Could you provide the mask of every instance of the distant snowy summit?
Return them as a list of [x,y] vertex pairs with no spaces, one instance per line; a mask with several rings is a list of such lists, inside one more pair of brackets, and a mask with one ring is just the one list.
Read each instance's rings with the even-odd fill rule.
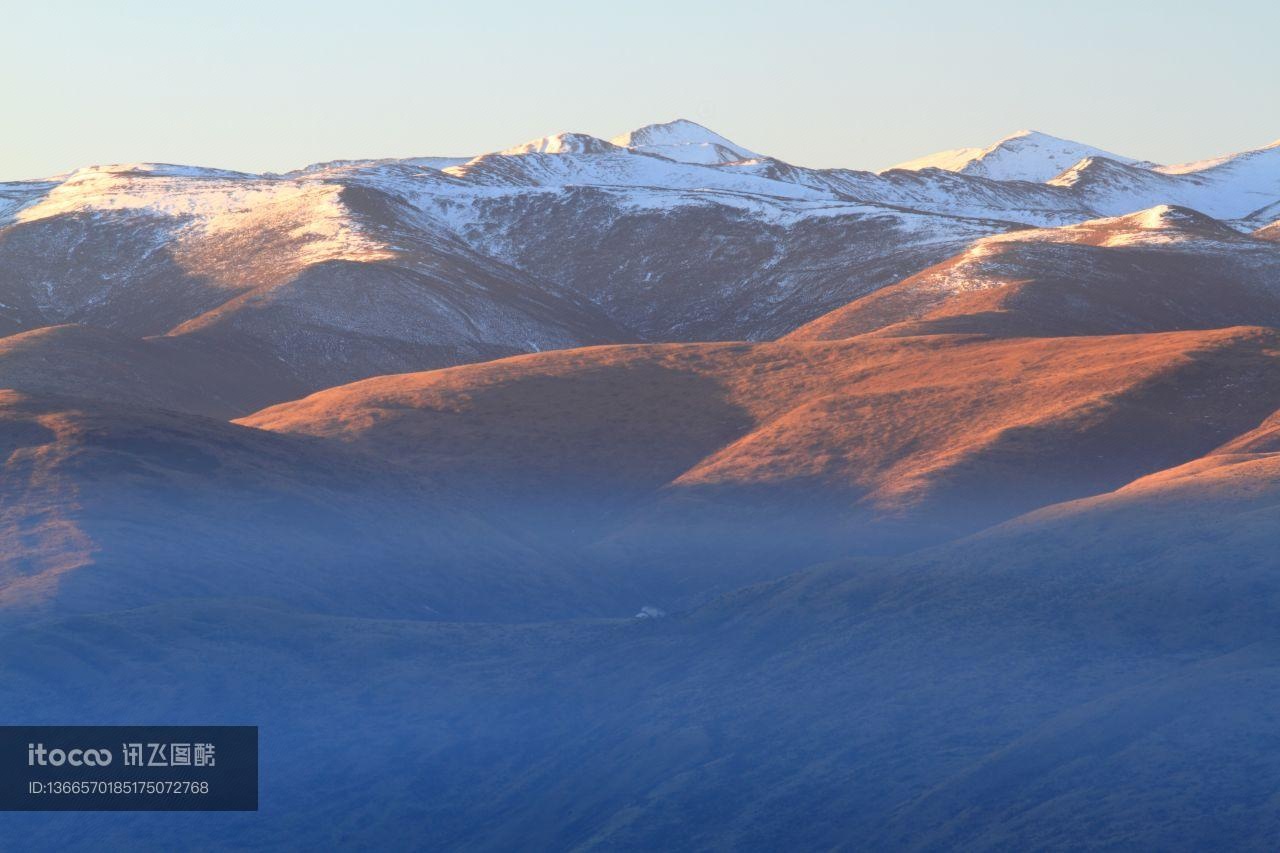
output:
[[963,148],[947,150],[904,162],[890,168],[915,171],[932,168],[996,180],[1049,181],[1087,158],[1100,158],[1148,169],[1156,164],[1116,154],[1091,146],[1032,130],[1021,130],[985,148]]
[[610,141],[615,145],[685,163],[711,165],[759,159],[761,155],[740,146],[726,138],[694,122],[684,119],[678,119],[665,123],[648,125],[615,137]]
[[496,152],[506,156],[534,154],[588,154],[635,153],[650,155],[685,164],[712,166],[757,159],[761,156],[694,122],[682,118],[665,123],[651,124],[617,136],[608,141],[585,133],[569,132],[542,137]]
[[692,121],[677,119],[640,127],[609,140],[580,132],[561,132],[476,156],[329,161],[282,174],[252,175],[200,167],[137,163],[91,167],[51,178],[0,184],[0,225],[80,210],[145,209],[174,216],[235,216],[272,198],[326,220],[324,245],[351,244],[359,230],[346,224],[344,210],[356,186],[390,193],[468,241],[479,241],[479,211],[499,196],[599,187],[626,210],[670,214],[679,209],[713,205],[763,222],[790,227],[803,220],[875,214],[916,235],[989,227],[990,222],[1053,227],[1170,205],[1197,210],[1249,233],[1274,225],[1280,203],[1280,148],[1278,144],[1185,164],[1164,166],[1032,130],[1016,132],[984,148],[959,148],[908,161],[879,172],[840,168],[806,168],[760,153]]
[[583,133],[569,132],[543,137],[500,151],[500,155],[549,154],[601,154],[617,150],[618,146],[593,136]]

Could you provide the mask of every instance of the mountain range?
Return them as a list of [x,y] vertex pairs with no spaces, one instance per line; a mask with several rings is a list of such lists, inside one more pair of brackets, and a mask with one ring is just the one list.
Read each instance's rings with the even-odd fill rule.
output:
[[882,173],[803,169],[752,152],[689,121],[645,127],[609,142],[582,134],[561,134],[479,157],[325,163],[283,175],[248,175],[220,170],[147,164],[89,167],[58,178],[0,185],[0,262],[6,274],[0,298],[0,332],[13,333],[74,322],[191,350],[249,353],[281,375],[278,399],[364,377],[600,343],[771,339],[962,252],[975,239],[1028,227],[1056,227],[1168,205],[1191,207],[1238,233],[1264,232],[1280,215],[1280,147],[1270,147],[1195,164],[1159,168],[1027,131],[965,160],[947,155]]
[[[91,166],[50,178],[0,184],[0,657],[3,716],[32,721],[137,719],[136,691],[149,696],[148,721],[259,721],[273,781],[260,822],[162,820],[93,815],[88,834],[21,816],[14,825],[63,850],[141,839],[154,846],[542,849],[923,849],[1268,847],[1280,817],[1272,792],[1280,525],[1280,143],[1195,163],[1165,166],[1032,131],[912,160],[881,172],[804,168],[758,153],[688,120],[603,138],[565,132],[478,156],[332,161],[277,175],[148,163]],[[316,771],[323,744],[355,732],[377,746],[364,753],[343,742]]]

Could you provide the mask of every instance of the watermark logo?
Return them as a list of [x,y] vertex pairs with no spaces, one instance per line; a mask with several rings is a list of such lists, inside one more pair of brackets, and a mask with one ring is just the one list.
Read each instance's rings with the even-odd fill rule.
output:
[[66,750],[57,748],[50,750],[42,743],[28,743],[28,767],[47,766],[60,767],[64,765],[75,767],[87,766],[94,767],[105,767],[112,763],[114,754],[108,749],[98,748],[88,749],[74,748]]
[[258,729],[254,726],[0,726],[0,811],[131,811],[135,810],[250,811],[258,809]]

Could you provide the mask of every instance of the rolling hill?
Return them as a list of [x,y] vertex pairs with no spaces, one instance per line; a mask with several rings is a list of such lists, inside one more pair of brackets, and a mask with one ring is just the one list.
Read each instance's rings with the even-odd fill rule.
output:
[[872,332],[889,335],[948,334],[986,334],[1000,337],[1090,335],[1221,327],[1253,323],[1280,328],[1280,253],[1272,243],[1246,235],[1193,210],[1164,205],[1145,211],[1058,228],[1025,230],[978,240],[959,255],[817,319],[790,334],[787,339],[806,340],[838,339]]
[[1139,475],[1192,459],[1253,427],[1280,404],[1274,331],[1237,328],[1202,332],[1001,341],[950,336],[853,338],[845,341],[603,347],[368,380],[274,407],[237,421],[253,428],[319,438],[430,476],[496,520],[590,552],[597,565],[645,583],[663,605],[844,554],[908,550],[973,531],[1034,508],[1114,488]]
[[[54,826],[49,840],[77,850],[123,838],[159,846],[218,838],[256,849],[284,837],[316,844],[653,848],[763,846],[915,848],[1070,847],[1082,827],[1106,845],[1189,849],[1211,844],[1262,848],[1279,820],[1269,781],[1276,771],[1271,720],[1280,680],[1275,638],[1275,451],[1227,449],[1100,496],[1045,509],[966,540],[894,559],[845,561],[728,594],[687,613],[649,620],[575,621],[536,625],[462,625],[310,615],[233,602],[185,602],[49,623],[9,633],[0,651],[7,714],[56,721],[71,705],[111,720],[137,714],[120,681],[148,692],[151,718],[182,720],[195,703],[209,719],[256,719],[275,732],[264,747],[274,772],[270,807],[254,822],[216,816],[196,827],[176,818],[104,814],[85,818],[94,841]],[[363,748],[334,749],[326,738],[340,734]],[[42,826],[33,815],[15,815],[14,827]],[[414,759],[386,764],[391,748]]]
[[562,554],[551,556],[484,523],[422,477],[404,478],[393,467],[306,441],[164,410],[2,391],[0,397],[0,458],[4,458],[0,499],[0,622],[13,623],[66,612],[93,612],[188,598],[251,599],[308,611],[412,618],[523,619],[609,611],[633,600],[621,590],[599,593],[599,585]]

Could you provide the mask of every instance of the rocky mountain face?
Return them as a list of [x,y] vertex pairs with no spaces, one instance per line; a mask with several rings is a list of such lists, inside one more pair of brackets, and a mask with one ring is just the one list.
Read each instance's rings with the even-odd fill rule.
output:
[[[1100,847],[1266,847],[1280,821],[1272,794],[1280,489],[1280,146],[1166,167],[1032,132],[875,172],[797,167],[687,121],[673,121],[606,139],[566,132],[475,157],[325,162],[277,176],[155,164],[93,166],[59,177],[0,185],[0,681],[0,714],[29,721],[136,719],[135,687],[160,721],[257,721],[267,732],[272,804],[255,823],[93,815],[88,834],[20,815],[12,825],[52,847],[248,848],[970,849],[1071,847],[1085,825]],[[317,747],[367,735],[372,750]]]

